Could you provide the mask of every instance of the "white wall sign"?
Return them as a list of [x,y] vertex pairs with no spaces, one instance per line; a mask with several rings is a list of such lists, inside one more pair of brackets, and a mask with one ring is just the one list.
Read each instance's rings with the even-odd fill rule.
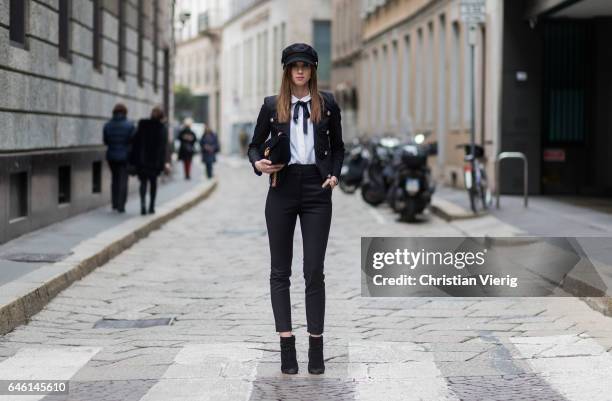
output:
[[461,0],[460,4],[460,8],[461,20],[467,23],[485,23],[485,0]]

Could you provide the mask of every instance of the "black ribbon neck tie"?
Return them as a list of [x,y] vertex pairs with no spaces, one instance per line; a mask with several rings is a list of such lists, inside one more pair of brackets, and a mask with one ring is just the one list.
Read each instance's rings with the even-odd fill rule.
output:
[[309,119],[310,115],[307,104],[309,102],[297,101],[294,108],[293,118],[293,122],[297,124],[299,107],[302,107],[303,113],[303,129],[304,135],[307,135],[308,131],[308,123],[307,119]]

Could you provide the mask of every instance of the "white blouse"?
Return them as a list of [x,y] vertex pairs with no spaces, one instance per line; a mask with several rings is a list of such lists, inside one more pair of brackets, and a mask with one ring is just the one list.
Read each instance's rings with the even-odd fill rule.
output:
[[298,118],[297,123],[294,123],[293,118],[294,114],[295,104],[298,101],[308,102],[307,105],[309,112],[311,111],[311,105],[309,101],[311,98],[310,94],[298,99],[295,95],[292,95],[291,102],[290,136],[291,157],[289,164],[316,164],[314,148],[314,130],[312,122],[309,118],[308,121],[308,133],[305,135],[303,131],[303,109],[301,106],[298,110]]

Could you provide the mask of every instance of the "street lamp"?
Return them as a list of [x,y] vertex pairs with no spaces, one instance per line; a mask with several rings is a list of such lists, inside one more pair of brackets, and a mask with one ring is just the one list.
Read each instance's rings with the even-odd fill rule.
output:
[[178,18],[181,24],[181,29],[180,27],[181,35],[181,39],[184,40],[184,29],[187,22],[190,18],[191,16],[191,12],[187,11],[183,10],[185,11],[180,12]]
[[191,16],[191,13],[188,11],[182,11],[179,15],[179,20],[182,24],[184,26]]

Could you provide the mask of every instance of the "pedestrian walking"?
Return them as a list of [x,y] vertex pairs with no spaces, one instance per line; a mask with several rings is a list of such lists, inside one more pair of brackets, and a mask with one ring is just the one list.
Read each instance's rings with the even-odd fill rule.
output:
[[195,152],[195,146],[197,139],[196,135],[191,128],[193,121],[191,118],[186,118],[184,122],[184,126],[179,133],[178,137],[180,144],[178,154],[178,159],[182,161],[184,166],[184,175],[186,180],[190,180],[192,159]]
[[129,177],[127,168],[130,144],[135,128],[134,123],[127,119],[128,110],[124,104],[119,103],[113,108],[112,117],[103,127],[103,142],[107,146],[106,159],[109,165],[111,172],[111,194],[112,208],[120,213],[124,213],[127,200],[128,190],[128,179]]
[[200,139],[199,144],[200,144],[202,161],[206,168],[207,179],[211,179],[213,176],[213,165],[216,161],[216,154],[220,151],[219,143],[217,135],[211,128],[207,126],[204,131],[204,133]]
[[135,167],[136,173],[140,182],[141,215],[147,215],[146,202],[147,185],[150,185],[150,193],[148,213],[152,214],[155,213],[155,201],[157,189],[157,178],[164,170],[168,133],[166,125],[164,123],[164,111],[159,107],[155,107],[152,111],[149,119],[141,119],[138,123],[136,134],[134,136],[130,160]]
[[317,76],[318,54],[309,44],[295,43],[282,50],[283,75],[278,95],[265,97],[259,113],[248,153],[249,159],[256,174],[268,173],[270,182],[265,207],[265,214],[271,258],[270,287],[272,308],[275,321],[275,327],[280,336],[281,368],[282,373],[294,374],[298,372],[295,344],[291,318],[290,283],[294,228],[299,215],[303,242],[306,314],[309,337],[308,370],[310,374],[323,374],[325,369],[323,355],[323,339],[325,308],[324,262],[332,216],[332,190],[337,186],[344,155],[340,109],[331,93],[318,90]]
[[248,134],[244,128],[243,127],[240,131],[239,136],[239,140],[241,151],[241,155],[247,156],[247,153],[249,143],[249,139]]

